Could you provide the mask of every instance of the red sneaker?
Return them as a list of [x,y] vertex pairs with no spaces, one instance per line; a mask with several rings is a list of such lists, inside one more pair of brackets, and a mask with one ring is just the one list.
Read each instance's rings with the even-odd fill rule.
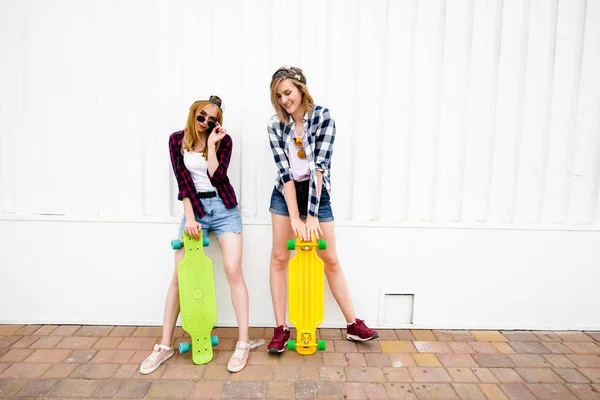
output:
[[274,335],[271,341],[268,346],[268,353],[280,353],[284,351],[290,337],[290,333],[289,329],[285,328],[281,325],[274,329]]
[[377,331],[369,328],[365,325],[364,321],[356,318],[355,322],[347,326],[347,334],[346,336],[347,340],[354,341],[362,342],[378,338],[379,336]]

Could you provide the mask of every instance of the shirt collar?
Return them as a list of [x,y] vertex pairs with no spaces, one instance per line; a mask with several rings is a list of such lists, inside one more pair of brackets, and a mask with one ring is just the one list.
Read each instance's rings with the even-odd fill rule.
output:
[[[303,122],[307,122],[309,119],[309,113],[307,112],[306,111],[303,117]],[[292,126],[294,123],[293,117],[290,115],[289,114],[288,121],[289,121]]]

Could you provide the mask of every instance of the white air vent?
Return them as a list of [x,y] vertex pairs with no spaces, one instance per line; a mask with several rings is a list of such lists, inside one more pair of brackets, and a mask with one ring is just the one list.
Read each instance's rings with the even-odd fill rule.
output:
[[383,293],[380,295],[379,318],[379,322],[380,326],[398,327],[413,324],[414,294]]

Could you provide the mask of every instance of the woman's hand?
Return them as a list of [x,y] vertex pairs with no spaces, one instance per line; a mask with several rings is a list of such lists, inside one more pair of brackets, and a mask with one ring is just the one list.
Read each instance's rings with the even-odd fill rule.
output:
[[214,146],[227,135],[227,133],[226,129],[217,122],[212,132],[208,137],[207,141],[208,145],[213,146]]
[[184,226],[184,230],[188,235],[197,240],[199,239],[199,233],[201,230],[201,225],[194,219],[186,219],[185,225]]
[[312,240],[313,234],[314,233],[316,240],[320,239],[323,235],[323,233],[320,227],[319,221],[318,218],[310,215],[307,216],[306,224],[307,234],[309,238],[309,240]]
[[301,240],[305,241],[309,240],[305,223],[298,217],[294,217],[296,218],[290,218],[291,222],[291,226],[295,236],[300,236]]

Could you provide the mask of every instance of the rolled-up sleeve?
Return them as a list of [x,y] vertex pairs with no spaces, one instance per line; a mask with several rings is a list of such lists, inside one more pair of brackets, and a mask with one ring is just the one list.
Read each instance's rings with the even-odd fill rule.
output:
[[290,181],[291,177],[289,161],[285,149],[285,143],[283,139],[283,134],[284,124],[275,120],[271,120],[267,127],[270,145],[277,168],[281,179],[283,183]]
[[330,167],[336,130],[334,119],[330,115],[329,110],[325,108],[321,117],[316,131],[315,150],[315,165],[316,169],[321,171],[328,170]]

